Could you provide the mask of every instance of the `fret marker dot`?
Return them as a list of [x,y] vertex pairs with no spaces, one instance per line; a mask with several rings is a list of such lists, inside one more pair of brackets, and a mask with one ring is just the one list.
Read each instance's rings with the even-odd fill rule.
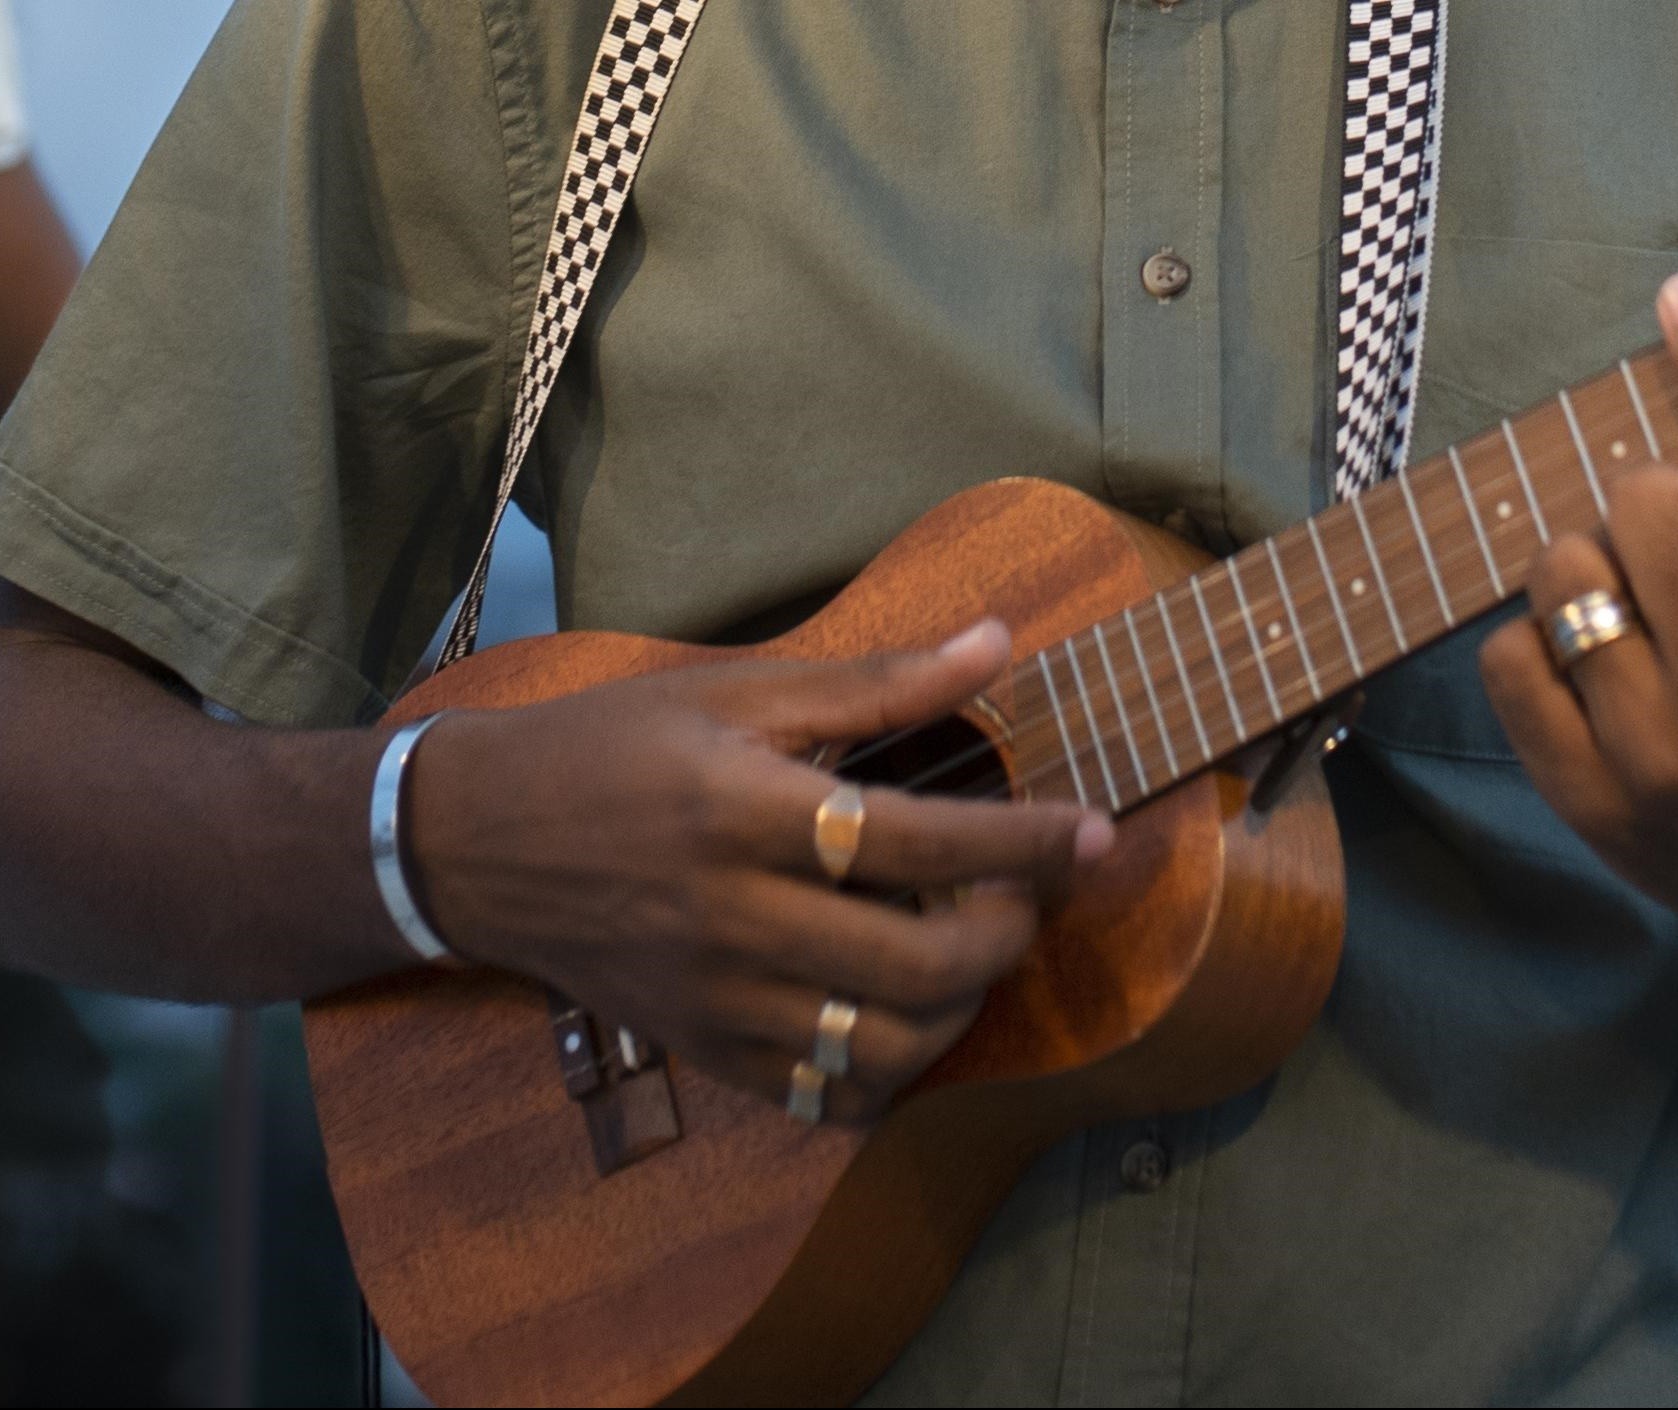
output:
[[1509,521],[1513,516],[1514,511],[1512,504],[1508,501],[1500,501],[1496,507],[1496,512],[1500,520]]
[[1615,460],[1624,460],[1627,456],[1628,452],[1628,448],[1625,442],[1620,440],[1615,440],[1610,447],[1611,454]]
[[1355,578],[1350,585],[1350,590],[1354,597],[1361,597],[1367,590],[1367,583],[1361,578]]
[[1280,640],[1283,634],[1283,630],[1279,622],[1272,622],[1267,629],[1267,635],[1271,641],[1275,641]]

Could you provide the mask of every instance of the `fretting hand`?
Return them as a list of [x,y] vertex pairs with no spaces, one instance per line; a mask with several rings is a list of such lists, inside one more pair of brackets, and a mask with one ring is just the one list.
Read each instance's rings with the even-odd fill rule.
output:
[[998,675],[1010,657],[1007,631],[992,621],[941,649],[827,665],[733,665],[664,673],[620,682],[519,711],[469,713],[439,721],[415,761],[412,850],[432,921],[464,956],[539,978],[735,1084],[784,1102],[794,1063],[809,1056],[823,1000],[836,993],[860,1004],[849,1078],[827,1083],[826,1115],[843,1121],[875,1113],[969,1027],[988,987],[1017,964],[1037,931],[1041,904],[1067,890],[1078,867],[1106,853],[1115,834],[1108,818],[1070,805],[959,801],[871,788],[853,876],[888,889],[975,885],[953,909],[918,915],[832,888],[822,874],[814,847],[814,813],[835,787],[832,776],[798,760],[822,742],[867,737],[942,717],[960,708]]
[[[1556,540],[1539,558],[1529,585],[1532,616],[1499,629],[1485,644],[1481,663],[1489,695],[1520,758],[1548,803],[1620,874],[1662,903],[1678,909],[1678,468],[1654,466],[1625,474],[1608,488],[1609,513],[1603,541],[1573,535]],[[1600,590],[1636,613],[1634,629],[1562,668],[1551,653],[1542,623],[1570,602]],[[1662,289],[1658,309],[1668,348],[1678,358],[1678,277]]]

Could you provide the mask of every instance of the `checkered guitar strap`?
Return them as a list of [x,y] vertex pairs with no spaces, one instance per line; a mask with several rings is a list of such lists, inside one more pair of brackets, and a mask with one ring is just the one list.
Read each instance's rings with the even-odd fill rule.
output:
[[438,670],[471,653],[478,633],[492,547],[518,475],[632,185],[667,91],[706,0],[616,0],[592,69],[564,175],[521,372],[489,533],[445,638]]
[[1439,174],[1445,68],[1447,0],[1352,0],[1349,11],[1337,352],[1336,499],[1348,499],[1403,469],[1408,454],[1425,322]]

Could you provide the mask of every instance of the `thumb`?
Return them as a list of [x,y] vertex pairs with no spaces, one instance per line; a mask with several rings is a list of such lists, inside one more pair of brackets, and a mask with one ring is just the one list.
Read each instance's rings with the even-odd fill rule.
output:
[[753,693],[744,721],[775,737],[785,747],[798,751],[825,741],[866,738],[942,718],[961,709],[997,677],[1010,661],[1011,638],[1005,625],[988,618],[934,650],[875,654],[842,662],[795,667],[774,681],[769,689]]

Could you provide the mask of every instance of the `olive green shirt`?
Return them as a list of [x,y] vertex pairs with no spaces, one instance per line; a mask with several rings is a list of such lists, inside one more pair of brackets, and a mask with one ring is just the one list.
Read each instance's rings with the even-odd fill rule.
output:
[[[1051,477],[1225,547],[1276,530],[1321,503],[1327,486],[1344,7],[1326,0],[877,0],[854,5],[713,0],[699,25],[539,437],[524,502],[553,542],[559,623],[700,638],[842,582],[917,514],[962,488],[1008,473]],[[1108,1403],[1670,1401],[1678,1386],[1678,919],[1617,883],[1534,797],[1477,688],[1471,632],[1386,677],[1334,782],[1351,872],[1348,950],[1334,998],[1302,1050],[1264,1088],[1214,1111],[1088,1132],[1046,1155],[1004,1208],[931,1324],[874,1393],[883,1401]],[[606,6],[521,0],[244,0],[195,76],[0,438],[0,573],[129,638],[221,703],[268,723],[334,724],[376,715],[461,585],[483,531],[564,150]],[[1417,438],[1422,453],[1652,340],[1651,296],[1678,263],[1678,9],[1665,0],[1457,0],[1452,6],[1441,215]],[[1163,305],[1140,287],[1142,260],[1167,246],[1192,266],[1188,290]]]

